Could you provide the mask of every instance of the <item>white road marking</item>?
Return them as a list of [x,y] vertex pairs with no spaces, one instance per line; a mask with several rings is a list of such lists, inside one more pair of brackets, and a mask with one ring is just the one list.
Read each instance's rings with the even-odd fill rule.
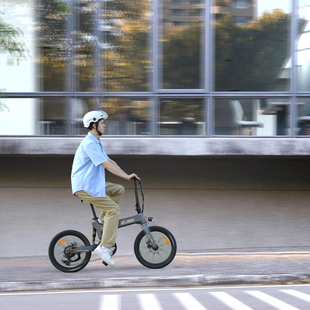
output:
[[207,310],[202,304],[189,293],[173,293],[173,294],[187,310]]
[[212,295],[225,304],[232,309],[237,310],[251,310],[253,309],[249,307],[235,298],[228,294],[224,292],[210,292],[211,296]]
[[121,310],[121,304],[120,295],[103,295],[101,297],[99,305],[98,310],[108,310],[106,309],[113,310]]
[[310,302],[310,295],[294,290],[282,290],[280,291],[288,294],[289,294],[305,301]]
[[138,294],[138,297],[140,305],[143,308],[141,309],[150,310],[162,310],[162,308],[155,294]]
[[246,291],[246,293],[247,293],[273,306],[278,309],[283,310],[299,310],[299,309],[288,304],[280,300],[262,292],[258,291]]

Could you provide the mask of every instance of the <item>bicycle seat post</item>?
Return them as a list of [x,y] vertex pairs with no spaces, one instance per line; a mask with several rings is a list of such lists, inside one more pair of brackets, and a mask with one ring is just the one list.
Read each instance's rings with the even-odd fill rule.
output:
[[94,209],[93,203],[92,205],[90,202],[90,206],[93,214],[93,220],[97,220],[98,218]]

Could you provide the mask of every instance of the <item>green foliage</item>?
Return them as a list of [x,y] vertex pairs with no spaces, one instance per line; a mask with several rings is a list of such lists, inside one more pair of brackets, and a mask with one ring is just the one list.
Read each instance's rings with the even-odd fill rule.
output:
[[2,94],[6,92],[6,89],[4,88],[1,89],[0,90],[0,111],[4,111],[2,110],[7,109],[10,113],[10,111],[6,104],[5,103],[3,98],[5,98],[5,95]]
[[57,0],[59,1],[55,1],[58,6],[58,11],[62,13],[68,14],[72,12],[72,4],[70,2],[62,0]]
[[215,28],[215,83],[217,91],[232,91],[236,90],[245,91],[255,91],[282,90],[275,88],[279,87],[277,77],[285,60],[289,55],[289,37],[290,15],[286,14],[281,10],[275,10],[271,13],[265,12],[260,18],[252,22],[247,26],[242,26],[235,24],[231,16],[226,16],[216,21]]
[[[275,10],[271,13],[265,12],[261,17],[246,26],[242,26],[235,23],[232,16],[227,15],[215,21],[215,91],[255,91],[282,90],[277,77],[285,60],[289,56],[290,22],[290,15],[285,13],[281,10]],[[201,61],[202,43],[201,36],[203,24],[196,23],[186,27],[173,27],[164,33],[163,52],[163,76],[164,88],[200,88],[199,82],[201,73]]]
[[106,51],[104,57],[106,65],[104,75],[106,78],[106,86],[108,91],[144,91],[148,90],[149,84],[148,76],[152,68],[150,60],[149,40],[150,28],[150,19],[148,15],[150,3],[148,1],[134,0],[116,0],[105,3],[107,6],[104,18],[113,30],[107,33],[106,39],[112,48]]
[[[19,39],[25,35],[21,29],[3,21],[1,17],[0,18],[0,48],[7,52],[18,59],[21,58],[27,59],[27,56],[30,56],[29,51],[26,47],[26,44]],[[5,13],[1,12],[2,16]]]
[[199,81],[201,53],[201,24],[197,23],[187,27],[173,27],[164,33],[163,52],[163,80],[164,88],[170,89],[179,88],[200,88]]

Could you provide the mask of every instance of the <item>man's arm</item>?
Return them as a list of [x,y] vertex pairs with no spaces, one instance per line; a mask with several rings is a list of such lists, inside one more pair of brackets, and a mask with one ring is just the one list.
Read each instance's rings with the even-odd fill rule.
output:
[[111,159],[109,159],[109,160],[102,163],[103,167],[115,175],[116,175],[127,180],[129,180],[133,177],[136,177],[137,179],[141,179],[134,173],[133,173],[129,175],[125,172],[118,166],[116,162]]

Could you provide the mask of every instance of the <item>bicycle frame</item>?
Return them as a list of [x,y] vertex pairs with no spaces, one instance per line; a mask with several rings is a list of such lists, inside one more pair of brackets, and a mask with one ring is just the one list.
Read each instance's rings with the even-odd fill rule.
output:
[[[140,224],[142,229],[145,233],[149,239],[151,245],[154,250],[157,250],[158,247],[148,227],[147,222],[143,213],[144,209],[144,200],[143,191],[141,186],[141,182],[138,179],[134,178],[134,185],[136,204],[135,208],[138,214],[134,216],[123,218],[119,220],[118,228],[129,226],[135,224]],[[101,241],[102,234],[103,224],[101,224],[97,221],[98,219],[93,204],[89,203],[93,214],[93,220],[94,220],[92,224],[93,228],[92,241],[93,245],[85,247],[80,247],[70,250],[70,253],[76,253],[83,252],[92,251],[98,246],[95,242],[96,234]],[[138,189],[137,182],[141,190],[142,200],[143,198],[142,206],[142,210],[140,205]],[[149,217],[148,220],[152,222],[152,217]]]

